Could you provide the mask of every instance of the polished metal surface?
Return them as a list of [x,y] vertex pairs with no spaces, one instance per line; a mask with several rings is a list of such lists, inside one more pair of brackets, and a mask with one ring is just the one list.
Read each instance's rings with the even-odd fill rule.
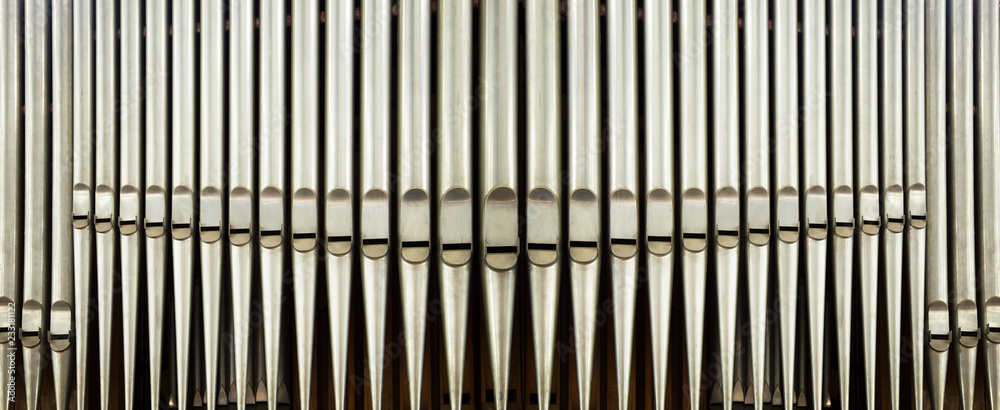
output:
[[24,270],[20,332],[24,369],[24,391],[27,410],[34,410],[40,407],[43,372],[46,366],[47,334],[49,327],[49,301],[51,244],[50,239],[52,221],[49,217],[51,202],[49,191],[52,171],[48,161],[51,146],[50,109],[51,99],[49,77],[51,69],[49,19],[50,10],[46,2],[30,1],[24,4],[24,162]]
[[74,282],[74,243],[73,206],[74,163],[73,82],[73,9],[70,0],[51,3],[51,55],[52,123],[51,156],[53,164],[61,164],[52,167],[50,196],[52,205],[50,214],[51,232],[51,267],[48,332],[45,336],[51,351],[52,374],[54,391],[48,397],[55,396],[55,409],[66,410],[70,408],[73,374],[73,363],[75,342],[73,338]]
[[974,165],[975,148],[974,139],[973,1],[961,0],[948,2],[947,78],[949,85],[947,93],[947,140],[950,144],[948,152],[948,214],[950,297],[955,364],[955,376],[957,380],[960,406],[963,410],[972,410],[975,392],[975,379],[981,333],[976,302],[976,243]]
[[[675,141],[675,71],[672,63],[675,35],[670,25],[673,1],[651,2],[645,9],[645,53],[648,63],[643,67],[649,91],[645,94],[646,114],[646,161],[647,167],[646,186],[646,251],[650,292],[661,296],[650,299],[650,331],[655,409],[662,410],[666,407],[668,386],[669,359],[671,306],[673,288],[676,233],[673,222],[676,201],[674,161]],[[593,55],[593,70],[591,82],[581,86],[571,83],[571,94],[576,88],[591,92],[590,98],[596,100],[598,96],[596,62],[597,55]],[[591,122],[583,124],[597,127],[597,106],[579,116]],[[600,178],[599,167],[592,166],[600,161],[591,160],[588,164],[593,171],[591,175],[592,181]],[[571,230],[581,224],[574,220],[571,207]],[[591,285],[594,299],[598,292],[598,282]],[[593,141],[590,150],[599,150],[599,141]],[[596,237],[601,234],[599,225],[593,232]],[[590,30],[597,31],[595,20]],[[573,300],[577,298],[574,286]],[[588,130],[592,134],[597,134],[596,130]],[[597,279],[598,271],[592,274]],[[599,207],[595,200],[594,207]]]
[[0,5],[0,303],[5,309],[0,409],[138,408],[451,409],[736,408],[748,407],[994,409],[999,407],[1000,323],[1000,164],[1000,8],[989,0],[736,1],[381,0],[13,1]]
[[948,151],[946,109],[946,38],[947,40],[945,0],[927,0],[926,18],[927,64],[927,104],[926,108],[927,128],[926,142],[927,192],[927,243],[926,314],[928,381],[929,402],[931,410],[945,409],[948,367],[951,343],[953,338],[951,320],[949,313],[949,256],[947,155]]

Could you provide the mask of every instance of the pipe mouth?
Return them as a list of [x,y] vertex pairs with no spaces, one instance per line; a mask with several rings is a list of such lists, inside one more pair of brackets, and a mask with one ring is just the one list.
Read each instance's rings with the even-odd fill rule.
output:
[[172,198],[171,235],[174,240],[182,241],[191,237],[194,229],[194,195],[192,190],[188,187],[184,185],[179,185],[174,188]]
[[638,244],[638,211],[636,197],[629,189],[620,188],[611,193],[609,204],[609,226],[611,254],[617,258],[625,260],[632,258],[637,254]]
[[122,235],[129,236],[136,233],[138,230],[139,209],[140,205],[139,190],[133,185],[125,185],[121,187],[119,194],[119,216],[118,223],[119,231]]
[[35,299],[29,299],[22,304],[20,337],[22,346],[26,348],[32,348],[39,345],[45,336],[45,329],[43,329],[43,311],[41,303]]
[[785,186],[778,190],[776,203],[777,211],[778,239],[786,243],[793,243],[798,240],[800,233],[799,210],[799,198],[797,189],[790,186]]
[[95,192],[95,221],[94,219],[95,230],[99,233],[105,233],[109,232],[113,229],[114,221],[114,205],[115,201],[113,188],[107,184],[103,184],[98,186]]
[[581,264],[588,264],[596,260],[599,254],[599,248],[598,244],[601,239],[601,225],[600,204],[594,191],[586,188],[578,188],[570,195],[569,206],[569,257],[575,262]]
[[389,200],[387,192],[377,187],[368,191],[362,199],[361,208],[361,234],[362,238],[361,249],[364,256],[370,259],[379,259],[387,255],[389,248],[389,205]]
[[318,197],[315,191],[309,188],[300,188],[293,193],[292,198],[291,215],[292,235],[291,242],[293,249],[299,252],[307,252],[311,251],[317,247],[319,241],[318,234]]
[[201,204],[200,215],[199,233],[202,241],[209,244],[217,242],[222,238],[222,219],[223,203],[222,192],[218,187],[212,186],[207,186],[202,189],[200,200]]
[[909,196],[907,209],[910,226],[915,229],[922,229],[926,227],[927,223],[927,215],[926,187],[920,183],[911,184],[908,190]]
[[889,232],[896,233],[901,233],[905,225],[904,197],[902,186],[895,184],[888,187],[885,191],[884,202],[885,222],[886,228]]
[[341,188],[332,189],[327,195],[326,200],[326,246],[329,253],[335,256],[341,256],[345,255],[351,251],[353,247],[354,231],[354,212],[353,199],[351,194],[348,190]]
[[806,209],[806,232],[809,238],[816,240],[822,240],[826,238],[828,234],[827,196],[825,188],[818,185],[813,185],[806,193],[805,207]]
[[854,194],[852,188],[843,184],[835,188],[833,195],[833,204],[834,234],[842,238],[848,238],[853,236],[855,227],[854,202]]
[[561,225],[562,227],[558,198],[551,190],[545,187],[536,187],[528,194],[526,207],[527,215],[526,235],[527,239],[527,255],[529,262],[537,266],[550,266],[558,260]]
[[716,191],[716,240],[719,246],[723,248],[730,249],[737,247],[740,241],[740,209],[739,194],[733,186],[725,186]]
[[930,347],[934,350],[940,352],[946,352],[952,341],[952,335],[949,322],[949,313],[947,304],[940,300],[928,304],[926,317],[927,322],[928,342]]
[[229,199],[229,239],[231,244],[237,246],[244,246],[250,243],[252,239],[252,215],[253,201],[252,194],[249,189],[243,186],[238,186],[232,189]]
[[695,188],[688,188],[682,195],[681,226],[681,243],[683,248],[687,251],[696,253],[704,250],[707,246],[708,239],[707,212],[707,206],[706,195],[701,189]]
[[47,336],[47,340],[53,351],[58,352],[66,351],[71,346],[72,336],[72,308],[69,303],[63,300],[59,300],[52,304],[50,308],[50,330]]
[[400,198],[399,219],[400,253],[403,260],[412,264],[422,263],[429,258],[431,246],[430,237],[430,206],[428,193],[422,189],[414,188],[409,190]]
[[274,186],[267,186],[261,191],[259,203],[259,224],[260,234],[259,234],[261,246],[269,249],[276,248],[282,244],[284,233],[284,207],[283,192],[278,188]]
[[747,218],[748,242],[753,245],[758,246],[765,246],[769,243],[771,231],[770,230],[770,201],[769,194],[766,188],[760,186],[756,186],[747,191]]
[[672,251],[674,234],[674,209],[673,198],[669,191],[663,188],[655,188],[647,193],[646,246],[650,254],[657,256],[666,256]]
[[92,193],[90,187],[86,184],[78,183],[73,186],[73,202],[72,207],[73,211],[72,222],[75,229],[83,229],[89,226],[91,221]]
[[868,235],[877,235],[881,229],[881,218],[879,215],[879,195],[878,188],[873,185],[866,185],[860,190],[859,207],[862,232]]
[[519,255],[519,248],[517,204],[516,193],[509,187],[503,186],[494,188],[487,196],[484,207],[483,218],[485,249],[485,262],[487,266],[496,271],[505,271],[516,267]]
[[441,197],[439,218],[441,247],[441,261],[449,266],[456,267],[466,265],[472,258],[474,252],[473,247],[473,226],[471,193],[463,187],[452,187]]

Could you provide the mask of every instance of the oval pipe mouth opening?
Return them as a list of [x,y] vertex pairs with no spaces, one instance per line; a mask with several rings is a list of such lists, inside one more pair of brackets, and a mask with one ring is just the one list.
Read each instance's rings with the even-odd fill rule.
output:
[[568,249],[570,259],[579,264],[588,264],[596,260],[599,255],[599,248],[598,244],[600,240],[602,219],[600,213],[600,205],[596,195],[592,190],[585,188],[578,188],[571,193],[569,203],[569,245]]
[[21,325],[20,337],[22,346],[26,348],[32,348],[39,345],[45,336],[45,329],[42,328],[43,320],[42,316],[43,312],[41,303],[37,300],[33,299],[29,299],[22,304]]
[[120,208],[118,224],[120,233],[125,236],[129,236],[138,232],[139,204],[140,201],[138,189],[132,185],[125,185],[121,187],[119,194],[120,198]]
[[470,262],[473,256],[473,242],[472,200],[470,192],[462,187],[452,187],[446,191],[440,200],[438,220],[440,232],[438,233],[441,245],[441,261],[449,266],[456,267],[465,265]]
[[291,242],[293,249],[299,252],[309,252],[316,248],[319,241],[318,234],[318,196],[311,188],[300,188],[293,193],[292,198],[292,235]]
[[281,245],[283,241],[284,231],[283,219],[284,215],[283,194],[281,190],[274,186],[267,186],[262,190],[260,195],[259,214],[260,221],[259,226],[260,231],[259,235],[261,244],[264,248],[273,249]]
[[193,230],[194,198],[192,190],[188,186],[181,185],[174,188],[172,199],[172,206],[171,233],[174,240],[181,241],[191,238]]
[[354,217],[353,199],[351,194],[348,190],[341,188],[336,188],[328,192],[326,199],[326,244],[328,252],[335,256],[343,256],[349,253],[353,249],[354,229],[353,225]]
[[739,195],[735,188],[731,186],[724,186],[717,191],[716,196],[716,241],[721,248],[732,249],[738,246],[740,241],[740,219],[739,221],[740,210]]
[[199,228],[200,236],[203,242],[209,244],[217,242],[222,238],[222,193],[216,186],[207,186],[202,189],[201,198],[201,216]]
[[144,230],[147,237],[154,239],[162,237],[166,232],[166,218],[167,202],[166,192],[163,187],[156,185],[152,185],[146,188],[145,200],[146,210],[144,224]]
[[771,231],[770,230],[770,200],[768,190],[760,186],[756,186],[747,191],[747,216],[748,224],[747,231],[749,243],[756,246],[765,246],[769,243]]
[[682,247],[685,251],[696,253],[703,251],[707,248],[708,238],[708,219],[707,200],[705,192],[697,188],[689,188],[683,192],[682,197],[681,223],[682,227],[681,238]]
[[252,239],[252,194],[249,189],[243,186],[238,186],[233,188],[230,194],[230,210],[229,239],[231,243],[236,246],[244,246],[250,243]]
[[73,208],[72,223],[75,229],[81,229],[87,228],[90,224],[90,220],[92,209],[90,186],[82,183],[76,183],[73,188]]
[[818,185],[813,185],[806,193],[806,233],[809,238],[815,240],[822,240],[827,237],[829,228],[828,223],[827,200],[827,196],[825,188]]
[[898,233],[902,232],[905,225],[904,196],[902,186],[895,184],[888,187],[885,192],[885,202],[884,206],[886,230],[893,233]]
[[484,261],[489,268],[498,271],[506,271],[514,268],[517,264],[520,252],[520,239],[518,235],[518,220],[517,197],[515,192],[512,188],[505,186],[493,188],[488,194],[484,205],[483,216],[485,251]]
[[916,229],[921,229],[925,228],[927,224],[926,199],[926,187],[921,183],[914,183],[909,188],[909,203],[907,207],[910,226]]
[[778,190],[776,203],[777,209],[778,240],[787,243],[794,243],[799,239],[800,233],[798,192],[796,188],[789,186],[785,186]]
[[[0,333],[4,334],[4,336],[0,338],[0,345],[6,345],[10,341],[6,334],[17,332],[15,327],[7,327],[10,326],[16,326],[16,324],[7,320],[2,321],[4,322],[0,322]],[[15,312],[18,308],[9,297],[4,296],[0,296],[0,307],[8,309]]]
[[834,227],[833,225],[834,234],[842,238],[850,238],[854,233],[855,228],[854,209],[854,196],[853,191],[849,186],[841,185],[835,188],[833,195],[834,209]]
[[878,188],[873,185],[865,185],[860,192],[860,202],[861,228],[862,232],[868,235],[877,235],[881,229],[881,218],[879,214],[879,195]]
[[673,198],[669,191],[663,188],[657,188],[650,190],[647,194],[647,217],[646,221],[647,229],[646,243],[647,249],[651,254],[660,257],[668,255],[672,250],[674,242],[674,231]]
[[927,322],[928,341],[931,348],[936,351],[941,352],[947,351],[952,341],[952,335],[949,323],[949,309],[946,303],[940,300],[937,300],[928,305],[926,318]]
[[960,344],[968,348],[975,348],[980,337],[980,330],[978,325],[977,308],[974,300],[966,299],[959,302],[956,307],[958,327],[957,334]]
[[989,298],[985,304],[985,320],[984,327],[985,339],[992,343],[1000,343],[1000,296],[994,296]]
[[50,308],[50,315],[51,319],[50,326],[50,330],[47,339],[49,344],[54,351],[61,352],[66,350],[70,347],[72,338],[72,308],[67,301],[59,300],[52,304]]
[[406,191],[400,199],[399,217],[400,255],[404,261],[413,264],[420,264],[429,258],[431,246],[430,235],[430,206],[428,194],[423,189],[413,188]]
[[526,210],[528,215],[526,228],[527,246],[527,255],[529,262],[537,266],[544,267],[552,265],[558,261],[560,236],[562,226],[558,198],[548,187],[536,187],[529,192],[527,199]]
[[387,255],[389,248],[389,201],[388,194],[382,189],[375,188],[368,191],[362,199],[361,211],[362,215],[362,226],[361,230],[362,236],[361,250],[364,256],[370,259],[378,259]]
[[103,184],[98,186],[95,192],[95,222],[94,220],[95,230],[99,233],[105,233],[110,232],[113,228],[114,222],[113,218],[114,208],[114,191],[110,185]]
[[626,260],[636,256],[638,247],[638,209],[636,197],[631,191],[625,188],[620,188],[611,193],[609,199],[610,246],[611,254],[618,259]]

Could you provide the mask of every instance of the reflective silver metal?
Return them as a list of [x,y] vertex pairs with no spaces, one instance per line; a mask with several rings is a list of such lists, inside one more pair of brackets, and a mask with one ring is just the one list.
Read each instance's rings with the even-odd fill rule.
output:
[[291,112],[291,154],[294,159],[291,163],[292,196],[291,207],[291,235],[293,275],[296,350],[299,403],[310,403],[314,341],[315,337],[316,289],[320,272],[318,258],[320,254],[319,199],[319,116],[319,21],[317,0],[295,1],[292,6],[292,50],[291,71],[292,89]]
[[195,38],[196,32],[194,0],[173,1],[171,23],[172,34],[170,41],[172,45],[171,58],[171,157],[172,195],[171,199],[170,234],[172,239],[175,339],[177,375],[177,408],[181,410],[190,407],[189,382],[190,372],[196,360],[191,345],[193,325],[193,274],[199,262],[194,259],[198,221],[196,216],[198,165],[193,150],[199,140],[196,135],[195,88]]
[[224,217],[226,179],[226,159],[224,127],[224,79],[230,76],[224,72],[224,48],[223,39],[225,27],[224,14],[229,5],[220,0],[202,0],[200,18],[200,96],[200,159],[199,168],[200,210],[198,232],[200,239],[201,260],[202,318],[204,344],[204,399],[207,409],[213,410],[219,405],[217,393],[220,387],[221,326],[222,320],[223,277],[228,263],[223,259],[224,237],[223,229],[228,224]]
[[[645,39],[646,114],[646,253],[648,273],[653,380],[655,409],[665,410],[668,385],[671,300],[673,289],[676,234],[674,227],[675,192],[674,187],[675,118],[674,51],[674,36],[672,25],[672,0],[648,3],[644,9]],[[571,78],[570,91],[587,86],[584,90],[591,90],[589,111],[580,112],[582,125],[590,125],[591,141],[587,147],[592,155],[600,149],[599,88],[598,55],[594,52],[591,69],[582,73],[589,76],[589,84],[579,84]],[[595,314],[601,265],[598,259],[592,271],[592,283],[588,283],[593,307],[587,311],[591,317]],[[596,186],[600,180],[599,158],[583,157],[593,171],[588,175]],[[596,1],[593,7],[593,25],[580,27],[593,43],[597,43]],[[571,200],[571,233],[576,222],[572,219],[575,193]],[[571,110],[582,98],[570,97]],[[600,225],[596,224],[593,234],[596,238],[601,236]],[[581,63],[573,57],[570,72]],[[592,206],[599,212],[600,206],[595,200]],[[576,304],[577,294],[574,286],[573,300]],[[576,136],[571,122],[571,138]]]
[[410,409],[421,408],[421,392],[424,369],[425,334],[428,306],[427,295],[430,283],[431,230],[430,187],[431,175],[430,112],[431,2],[427,0],[404,1],[399,4],[398,73],[399,88],[398,105],[398,153],[397,186],[399,217],[398,235],[400,292],[403,316],[405,353],[408,380]]
[[159,408],[162,396],[160,392],[163,364],[171,365],[164,357],[171,349],[164,349],[164,337],[166,333],[165,312],[167,269],[169,262],[167,256],[169,217],[167,213],[170,196],[168,153],[170,149],[168,131],[168,77],[170,70],[167,61],[168,15],[167,2],[163,0],[149,0],[146,4],[146,44],[145,91],[146,113],[145,142],[145,204],[144,227],[146,251],[146,269],[150,378],[150,409]]
[[750,0],[745,4],[744,25],[745,34],[743,75],[745,102],[744,110],[746,155],[744,168],[747,190],[743,193],[746,205],[747,263],[747,294],[752,376],[749,382],[747,403],[763,403],[764,397],[770,397],[765,374],[767,346],[767,317],[771,228],[770,193],[770,132],[769,110],[771,98],[769,94],[769,81],[768,2],[764,0]]
[[[14,324],[9,323],[9,316],[0,330],[4,337],[0,338],[0,351],[4,358],[17,357],[20,345],[18,324],[21,318],[21,296],[23,249],[22,237],[24,222],[22,218],[23,196],[20,188],[23,184],[24,170],[21,164],[24,157],[23,127],[20,103],[23,94],[22,67],[23,54],[20,16],[21,2],[6,1],[0,3],[0,57],[5,63],[0,65],[0,132],[0,145],[4,147],[0,169],[0,232],[0,304],[14,309]],[[0,401],[0,410],[14,409],[13,403],[5,399],[10,395],[11,380],[15,384],[21,381],[16,373],[7,383],[0,383],[0,393],[4,399]],[[15,337],[14,341],[9,341],[8,337]]]
[[[803,226],[805,230],[807,307],[808,360],[802,360],[802,369],[809,368],[808,406],[819,410],[823,404],[824,349],[826,338],[826,323],[828,251],[829,244],[828,175],[827,159],[828,153],[828,123],[827,112],[828,106],[826,46],[826,3],[812,1],[803,3],[804,13],[802,57],[804,63],[802,67],[803,85],[801,107],[801,113],[804,130],[802,144],[803,164],[801,199],[804,203]],[[806,373],[800,373],[800,378],[806,381]],[[803,382],[800,389],[805,387]]]
[[469,104],[472,98],[473,29],[472,22],[473,4],[464,0],[443,0],[438,2],[439,27],[438,38],[438,104],[437,165],[438,199],[437,204],[438,246],[439,256],[438,269],[448,389],[453,409],[460,409],[463,390],[468,322],[468,308],[470,296],[474,249],[473,240],[473,203],[472,199],[473,169],[472,133],[473,111]]
[[952,341],[952,327],[949,315],[949,263],[948,259],[949,249],[946,152],[948,144],[946,130],[946,17],[945,0],[927,0],[926,16],[927,100],[926,112],[927,126],[926,144],[927,174],[927,234],[926,321],[929,395],[931,409],[936,410],[944,409],[949,354],[948,350]]
[[120,2],[120,35],[119,106],[120,131],[119,160],[120,173],[118,189],[119,197],[118,229],[120,234],[121,282],[124,371],[124,407],[129,410],[133,409],[136,376],[136,355],[140,300],[139,285],[141,272],[146,271],[141,263],[145,248],[139,226],[143,218],[140,190],[143,186],[143,137],[142,132],[143,70],[140,65],[142,49],[141,44],[143,32],[140,4],[136,2]]
[[636,38],[636,0],[624,0],[607,3],[607,21],[608,157],[608,215],[610,246],[612,258],[611,267],[615,358],[619,409],[626,409],[629,402],[630,382],[638,270],[638,173],[639,163],[636,83],[638,74],[636,57],[638,44]]
[[974,96],[975,88],[984,84],[974,85],[973,71],[973,0],[957,0],[948,2],[948,90],[947,100],[948,126],[948,185],[949,272],[951,277],[950,300],[954,346],[957,360],[955,369],[961,409],[971,410],[973,405],[977,359],[977,347],[980,335],[976,302],[975,218],[974,193]]
[[[712,103],[715,177],[714,183],[715,223],[712,241],[715,245],[715,274],[717,286],[718,316],[717,327],[719,336],[720,364],[718,383],[723,409],[728,410],[732,409],[737,333],[737,305],[739,289],[741,223],[740,164],[739,96],[738,81],[739,63],[738,21],[739,3],[733,0],[713,0],[712,29],[712,59],[713,105]],[[647,156],[648,161],[658,160]]]
[[[678,74],[680,78],[680,136],[679,141],[682,161],[680,165],[681,199],[680,219],[684,296],[688,373],[689,380],[701,381],[702,377],[702,355],[704,347],[704,322],[707,268],[708,262],[706,247],[709,232],[707,193],[708,189],[708,158],[707,83],[708,72],[706,47],[702,44],[706,35],[706,13],[704,4],[697,0],[681,0],[679,10],[680,40],[680,54],[685,57],[678,61]],[[700,383],[695,383],[689,388],[690,402],[693,408],[702,407]],[[612,220],[612,230],[615,224]]]
[[255,359],[264,364],[263,374],[251,384],[257,386],[257,402],[266,401],[269,410],[275,410],[278,405],[278,394],[284,387],[286,381],[280,378],[283,324],[282,319],[283,296],[282,291],[284,272],[287,266],[283,255],[290,235],[286,226],[287,216],[289,211],[286,184],[286,156],[287,118],[288,114],[286,96],[287,55],[285,2],[280,0],[264,0],[260,3],[259,32],[260,87],[259,102],[260,127],[258,148],[259,156],[259,213],[258,236],[260,244],[260,260],[263,320],[262,334],[263,344],[263,357]]
[[484,252],[481,268],[483,273],[484,296],[483,300],[496,406],[497,410],[505,410],[508,402],[509,370],[517,264],[520,253],[518,205],[517,116],[517,2],[502,0],[482,0],[480,4],[482,39],[480,50],[482,93],[479,164],[480,168],[479,202],[482,207],[480,226]]
[[[94,174],[92,169],[93,159],[93,94],[93,47],[89,39],[93,38],[92,2],[74,3],[73,16],[73,61],[72,65],[73,97],[72,105],[73,115],[73,208],[72,212],[73,234],[73,297],[70,301],[70,313],[73,317],[71,342],[76,352],[88,352],[88,331],[90,320],[91,265],[94,259],[93,198]],[[74,366],[77,409],[84,410],[86,402],[88,354],[77,354]],[[12,266],[1,260],[0,266]],[[3,101],[10,101],[6,93]],[[5,175],[0,181],[9,181]],[[8,43],[0,40],[0,46]],[[5,158],[5,163],[11,162]],[[6,238],[3,243],[9,243]]]
[[52,170],[48,161],[52,135],[50,125],[50,87],[49,78],[51,63],[48,49],[50,45],[49,18],[50,10],[46,1],[25,1],[24,6],[24,86],[25,98],[24,117],[24,256],[23,303],[21,307],[20,342],[22,348],[25,402],[28,410],[39,409],[44,368],[47,363],[47,335],[49,328],[49,304],[51,237],[51,199],[49,193]]
[[251,355],[251,319],[252,285],[255,275],[253,260],[257,249],[254,242],[257,225],[254,212],[258,191],[253,177],[257,171],[254,165],[254,158],[257,152],[254,132],[255,116],[253,93],[256,69],[253,63],[254,43],[254,2],[249,0],[230,1],[230,74],[229,148],[229,177],[228,215],[229,267],[231,275],[231,307],[233,334],[233,371],[234,399],[238,409],[244,409],[248,403],[246,398],[253,397],[252,390],[247,391],[250,383],[257,383],[250,376],[249,362]]
[[552,375],[555,369],[554,352],[556,341],[560,281],[562,262],[560,245],[562,241],[562,132],[561,121],[552,120],[561,116],[561,64],[560,13],[558,0],[527,0],[526,5],[526,66],[527,174],[526,235],[532,330],[539,409],[547,410],[550,405]]
[[905,225],[903,182],[903,71],[903,5],[901,0],[885,0],[882,5],[883,11],[879,33],[881,37],[879,120],[881,144],[880,163],[881,211],[884,228],[881,237],[882,268],[885,276],[885,295],[886,305],[893,308],[886,309],[889,396],[891,409],[899,409],[900,334],[902,308],[903,242],[903,229]]
[[906,170],[904,176],[904,185],[906,189],[906,216],[905,237],[908,268],[903,274],[909,276],[910,337],[912,349],[913,389],[914,395],[912,399],[916,410],[924,409],[926,317],[925,313],[927,262],[927,196],[926,147],[927,125],[926,111],[927,103],[927,69],[925,32],[926,0],[905,1],[904,16],[906,30],[904,34],[906,47],[904,104],[906,125],[904,146]]
[[74,159],[73,84],[73,4],[68,0],[51,2],[51,77],[52,83],[51,198],[51,296],[50,300],[47,342],[51,350],[55,402],[57,410],[69,410],[74,350],[74,338],[77,334],[73,329],[74,285],[74,258],[73,191],[75,163]]
[[114,285],[117,237],[114,231],[117,220],[116,209],[118,182],[118,160],[119,156],[115,116],[117,109],[116,99],[115,52],[116,47],[115,4],[114,0],[97,0],[96,5],[96,112],[95,129],[96,149],[95,153],[96,171],[95,211],[94,222],[97,233],[97,309],[98,313],[101,408],[108,409],[110,405],[110,383],[103,382],[111,378]]
[[[778,300],[781,381],[776,388],[784,392],[784,396],[777,394],[787,410],[795,406],[796,390],[793,384],[795,377],[796,323],[799,262],[799,239],[801,232],[799,209],[799,129],[800,123],[798,85],[797,2],[793,0],[777,0],[774,10],[774,78],[780,85],[775,87],[774,162],[775,183],[778,190],[774,194],[776,213],[778,258],[775,293]],[[808,255],[819,256],[819,247],[814,245]],[[820,268],[812,261],[806,265],[808,270],[813,271]],[[811,138],[807,131],[806,138]]]
[[386,108],[390,106],[391,33],[392,13],[390,0],[363,0],[361,13],[362,23],[361,101],[361,187],[359,191],[363,193],[360,210],[361,223],[362,283],[370,391],[373,410],[379,410],[381,406],[383,376],[383,356],[385,337],[388,276],[390,240],[390,146],[389,112]]
[[872,410],[876,407],[875,399],[876,373],[876,339],[879,236],[881,229],[879,177],[878,91],[877,42],[877,0],[861,0],[856,5],[855,47],[856,65],[855,106],[856,110],[855,125],[856,179],[857,183],[856,218],[860,224],[858,263],[860,267],[860,290],[862,344],[865,388],[867,409]]
[[327,279],[332,361],[332,376],[336,409],[346,409],[347,377],[351,292],[352,263],[354,259],[354,223],[356,216],[353,203],[354,147],[353,143],[354,87],[353,71],[355,47],[353,2],[326,0],[326,22],[323,34],[326,48],[321,52],[326,58],[325,70],[322,74],[326,79],[322,97],[325,102],[324,122],[325,148],[324,158],[326,175],[324,192],[325,212],[325,243],[328,253],[325,257]]
[[836,327],[836,351],[838,375],[837,386],[839,408],[845,410],[849,408],[850,379],[851,371],[852,312],[855,217],[854,182],[854,119],[852,37],[852,2],[833,2],[830,11],[830,35],[831,39],[830,62],[831,115],[829,120],[831,147],[829,172],[833,198],[831,211],[833,242],[833,277],[834,315]]
[[990,1],[975,2],[975,72],[974,87],[978,88],[975,103],[976,110],[975,137],[978,142],[975,181],[978,186],[977,205],[978,222],[977,251],[979,318],[982,331],[985,368],[982,372],[985,376],[985,399],[989,409],[1000,409],[1000,233],[1000,147],[1000,33],[1000,6]]

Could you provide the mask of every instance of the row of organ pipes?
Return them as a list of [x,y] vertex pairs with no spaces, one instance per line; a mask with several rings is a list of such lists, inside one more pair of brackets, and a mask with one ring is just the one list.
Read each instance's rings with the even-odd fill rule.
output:
[[[174,407],[191,408],[193,379],[210,387],[200,399],[211,410],[230,397],[243,409],[260,379],[268,409],[285,402],[310,403],[317,328],[327,326],[336,409],[346,408],[350,317],[362,314],[371,409],[380,409],[388,299],[400,298],[410,408],[420,407],[430,286],[439,288],[448,393],[463,395],[470,298],[481,299],[496,409],[506,408],[517,281],[526,281],[539,396],[551,394],[560,297],[570,297],[580,408],[590,409],[600,277],[610,276],[613,336],[618,408],[629,408],[639,282],[648,287],[654,408],[666,408],[668,370],[686,361],[688,380],[703,380],[705,346],[718,346],[721,403],[878,407],[875,393],[887,383],[891,408],[899,408],[903,391],[916,407],[973,409],[978,365],[987,408],[1000,409],[1000,14],[993,0],[614,0],[360,0],[0,1],[0,243],[0,302],[10,310],[2,356],[18,357],[18,401],[0,400],[0,409],[34,409],[54,395],[57,409],[84,408],[91,393],[105,410],[118,389],[124,389],[124,408],[161,408],[161,372],[137,378],[137,351],[147,352],[150,369],[177,364]],[[884,315],[888,378],[876,377],[879,319]],[[123,362],[112,362],[114,314],[120,313]],[[325,282],[329,323],[317,323],[317,286]],[[684,338],[672,337],[670,318],[673,304],[682,305]],[[363,312],[351,311],[352,280],[360,280]],[[707,406],[702,388],[686,388],[693,409]],[[743,365],[740,329],[748,329],[749,359]],[[125,367],[122,387],[108,381],[117,366]],[[398,273],[399,295],[388,292],[391,273]],[[231,347],[224,349],[223,325],[232,327]],[[148,383],[149,397],[136,397],[137,383]],[[52,390],[43,390],[43,374],[52,371]],[[718,295],[706,296],[711,275]],[[683,302],[670,300],[677,285]],[[945,393],[956,382],[957,398]],[[256,303],[263,317],[250,317]]]

